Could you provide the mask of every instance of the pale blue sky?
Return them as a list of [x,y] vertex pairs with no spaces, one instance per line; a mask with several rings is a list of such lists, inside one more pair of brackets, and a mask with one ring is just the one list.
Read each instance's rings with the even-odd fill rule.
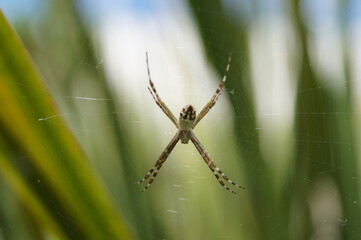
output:
[[[161,3],[163,1],[149,0],[136,0],[138,1],[130,0],[104,0],[102,1],[92,0],[81,1],[84,10],[93,17],[101,17],[102,14],[108,14],[114,12],[129,11],[138,12],[142,14],[149,12],[165,10],[161,8],[171,5],[178,5],[181,0],[171,0],[167,2],[167,5]],[[0,0],[0,4],[1,8],[5,13],[7,17],[13,20],[19,17],[37,17],[44,9],[44,5],[48,2],[44,0]],[[348,18],[355,20],[361,20],[361,0],[350,0],[350,4]],[[225,0],[228,4],[235,5],[240,4],[246,0]],[[323,11],[324,8],[316,4],[315,9],[319,10],[319,14],[327,14],[327,12]],[[259,5],[266,6],[262,2],[265,0],[259,0]],[[314,3],[321,3],[324,1],[316,1]]]

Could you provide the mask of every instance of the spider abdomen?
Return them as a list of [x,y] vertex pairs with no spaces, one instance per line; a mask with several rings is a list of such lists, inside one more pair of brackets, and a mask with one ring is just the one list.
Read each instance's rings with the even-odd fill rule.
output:
[[180,131],[181,130],[189,130],[193,128],[193,124],[196,118],[196,112],[192,105],[186,105],[182,110],[180,113],[179,120]]

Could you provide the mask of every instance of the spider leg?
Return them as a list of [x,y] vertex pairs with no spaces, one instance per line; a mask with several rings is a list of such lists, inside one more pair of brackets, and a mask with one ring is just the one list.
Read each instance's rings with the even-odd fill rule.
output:
[[177,131],[177,133],[170,142],[160,156],[154,165],[148,172],[144,177],[144,178],[135,183],[138,184],[139,184],[143,182],[151,176],[150,180],[149,181],[142,191],[143,192],[147,189],[148,189],[151,184],[152,184],[158,173],[160,169],[164,163],[175,146],[178,142],[180,138],[179,139],[179,134]]
[[149,82],[151,88],[148,87],[148,89],[151,94],[153,98],[156,103],[166,115],[175,125],[178,129],[179,128],[179,124],[178,121],[170,110],[164,102],[162,101],[157,92],[154,84],[151,78],[148,59],[148,54],[146,51],[146,58],[147,70],[148,74]]
[[143,189],[142,192],[146,191],[150,186],[153,182],[157,175],[159,171],[166,159],[163,159],[165,160],[156,167],[154,172],[152,176],[147,184]]
[[154,94],[150,88],[148,86],[148,89],[150,93],[152,96],[152,97],[161,110],[165,113],[166,113],[166,111],[159,101],[157,100]]
[[211,99],[201,111],[194,122],[192,128],[194,129],[195,127],[204,116],[208,113],[210,109],[214,106],[222,92],[224,85],[226,81],[230,66],[231,60],[231,54],[228,59],[228,61],[226,69],[225,74],[217,89],[215,93]]
[[245,189],[245,187],[239,185],[231,180],[228,176],[223,173],[212,159],[211,158],[211,163],[213,166],[215,170],[216,171],[228,182],[237,187],[243,189]]
[[[214,167],[211,165],[214,165],[210,163],[212,162],[208,162],[207,164],[210,169],[213,173],[219,183],[230,192],[234,194],[236,194],[236,192],[232,190],[228,187],[225,184],[218,174]],[[208,160],[212,161],[211,159]]]
[[225,188],[230,192],[235,194],[237,192],[235,192],[225,185],[225,184],[219,175],[221,175],[226,181],[239,188],[246,189],[233,181],[221,171],[209,154],[206,152],[203,146],[193,133],[192,134],[191,140],[201,155],[205,162],[208,166],[215,176],[218,182]]
[[138,184],[139,184],[143,182],[147,179],[148,179],[150,175],[154,172],[155,169],[157,169],[159,163],[157,162],[161,159],[158,159],[158,160],[155,164],[147,173],[144,177],[144,178],[140,180],[137,182],[135,183]]

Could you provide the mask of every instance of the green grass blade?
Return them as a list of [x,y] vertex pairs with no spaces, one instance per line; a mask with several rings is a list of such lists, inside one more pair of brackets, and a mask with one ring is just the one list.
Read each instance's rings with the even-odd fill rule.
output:
[[[6,145],[13,153],[8,153],[1,147],[1,170],[5,179],[9,182],[15,193],[23,193],[32,200],[30,204],[43,208],[41,219],[53,218],[51,226],[54,235],[91,239],[132,239],[127,227],[121,219],[117,210],[114,206],[99,179],[87,161],[83,152],[64,122],[60,118],[56,122],[42,121],[42,119],[60,115],[49,92],[43,83],[29,56],[16,35],[5,19],[2,13],[0,13],[0,101],[2,105],[0,112],[0,130]],[[29,167],[41,184],[26,187],[27,176],[20,168],[25,165]],[[12,158],[14,152],[28,155],[20,161],[16,161]],[[38,210],[31,213],[38,214]],[[32,219],[39,219],[38,215]],[[36,226],[42,226],[41,222]]]

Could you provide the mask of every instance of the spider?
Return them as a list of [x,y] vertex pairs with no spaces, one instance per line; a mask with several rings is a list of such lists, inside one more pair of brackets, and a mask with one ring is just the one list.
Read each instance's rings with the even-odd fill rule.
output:
[[150,177],[149,181],[142,191],[143,192],[148,189],[153,182],[162,166],[176,145],[180,141],[184,144],[188,144],[190,139],[220,184],[231,193],[237,193],[227,187],[220,176],[229,183],[239,188],[246,189],[233,181],[223,173],[212,159],[210,155],[206,152],[204,147],[193,132],[194,128],[216,103],[221,93],[225,83],[230,66],[231,59],[231,55],[229,56],[225,74],[215,93],[209,102],[208,102],[197,117],[196,112],[192,105],[186,105],[180,113],[179,122],[164,102],[162,101],[157,92],[154,84],[151,78],[148,59],[148,53],[146,53],[146,59],[147,69],[150,87],[148,89],[155,102],[165,114],[173,123],[177,127],[178,131],[162,153],[154,165],[140,181],[136,182],[136,184],[140,184]]

